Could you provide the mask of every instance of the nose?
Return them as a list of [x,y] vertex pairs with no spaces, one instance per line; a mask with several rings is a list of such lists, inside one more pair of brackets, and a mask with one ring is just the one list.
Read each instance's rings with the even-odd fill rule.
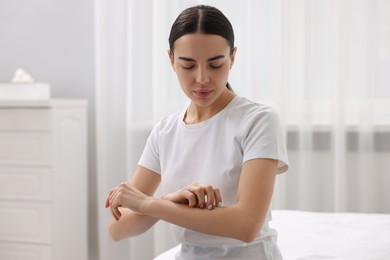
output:
[[209,82],[209,78],[206,68],[203,67],[202,69],[202,67],[198,69],[196,77],[196,82],[202,85],[203,85]]

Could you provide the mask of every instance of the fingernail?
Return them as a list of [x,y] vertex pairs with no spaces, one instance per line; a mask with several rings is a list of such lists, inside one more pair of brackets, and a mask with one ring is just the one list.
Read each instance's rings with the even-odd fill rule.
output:
[[210,205],[208,207],[209,210],[213,209],[213,207],[214,206]]
[[218,207],[222,207],[222,202],[218,202]]
[[204,208],[204,207],[203,203],[201,206],[200,204],[200,208]]

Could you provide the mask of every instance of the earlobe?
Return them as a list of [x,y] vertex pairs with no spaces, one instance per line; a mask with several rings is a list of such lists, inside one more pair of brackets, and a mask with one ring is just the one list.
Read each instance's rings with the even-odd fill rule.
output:
[[173,52],[170,50],[166,51],[168,52],[168,54],[172,68],[175,70],[174,65],[174,61]]
[[236,50],[237,52],[237,47],[234,47],[234,48],[231,54],[231,62],[230,67],[231,69],[233,65],[235,60]]

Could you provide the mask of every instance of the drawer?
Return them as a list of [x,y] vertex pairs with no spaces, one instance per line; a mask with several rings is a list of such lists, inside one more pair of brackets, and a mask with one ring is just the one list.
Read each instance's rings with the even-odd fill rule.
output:
[[21,243],[15,244],[17,243],[4,243],[0,242],[0,259],[5,260],[52,260],[51,246],[47,245],[33,245]]
[[27,168],[21,167],[4,167],[0,166],[0,198],[7,199],[21,199],[44,200],[52,200],[52,169],[50,168],[31,167]]
[[51,164],[51,149],[52,151],[51,142],[51,133],[41,133],[37,132],[33,133],[12,133],[0,132],[0,164],[35,164],[46,165]]
[[46,108],[47,109],[34,109],[12,108],[0,108],[0,130],[49,130],[51,125],[51,110]]
[[33,203],[9,201],[0,201],[0,240],[12,242],[25,242],[46,243],[50,243],[52,239],[51,237],[52,219],[51,217],[52,213],[51,204],[47,203]]

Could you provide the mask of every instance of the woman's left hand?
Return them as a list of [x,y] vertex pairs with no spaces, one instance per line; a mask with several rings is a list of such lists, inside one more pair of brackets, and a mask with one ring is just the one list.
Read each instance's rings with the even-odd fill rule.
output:
[[219,189],[214,187],[211,185],[205,185],[197,182],[193,182],[192,184],[185,187],[175,192],[163,195],[162,198],[168,200],[178,203],[186,204],[190,207],[195,207],[211,209],[215,207],[220,207],[222,203],[222,197]]
[[119,220],[121,216],[121,212],[119,211],[119,207],[123,207],[128,208],[139,213],[141,204],[151,198],[137,189],[133,187],[127,183],[124,182],[119,185],[111,190],[106,200],[106,204],[105,205],[107,209],[109,207],[113,216],[117,220]]

